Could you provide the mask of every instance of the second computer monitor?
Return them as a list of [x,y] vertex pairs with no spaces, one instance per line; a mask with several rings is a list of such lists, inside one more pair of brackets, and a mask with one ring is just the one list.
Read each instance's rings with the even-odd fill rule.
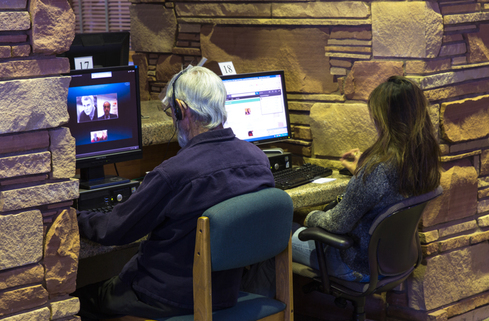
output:
[[109,67],[116,66],[127,66],[129,61],[130,34],[127,30],[122,32],[111,32],[89,33],[84,33],[76,34],[74,39],[68,51],[58,56],[69,58],[70,64],[70,69],[86,69],[86,66],[82,65],[75,66],[75,58],[86,57],[92,57],[93,64],[93,68]]
[[226,104],[227,120],[223,127],[231,127],[238,138],[257,144],[267,143],[287,139],[291,137],[291,132],[285,86],[284,71],[272,71],[221,76],[227,92]]

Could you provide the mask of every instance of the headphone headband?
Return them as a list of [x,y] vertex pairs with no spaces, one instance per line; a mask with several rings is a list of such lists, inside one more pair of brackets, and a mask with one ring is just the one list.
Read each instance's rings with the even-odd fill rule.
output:
[[180,77],[182,75],[189,69],[190,69],[191,65],[189,65],[189,66],[179,73],[176,77],[172,84],[172,106],[173,110],[176,120],[181,120],[182,118],[182,114],[180,109],[178,108],[177,107],[177,103],[175,95],[175,85],[177,81]]

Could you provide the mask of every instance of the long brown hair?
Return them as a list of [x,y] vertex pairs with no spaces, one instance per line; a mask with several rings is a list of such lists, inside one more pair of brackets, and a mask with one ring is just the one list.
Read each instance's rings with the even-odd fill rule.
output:
[[390,163],[397,168],[399,176],[399,193],[404,196],[414,196],[428,192],[436,188],[440,183],[440,149],[434,134],[433,126],[427,108],[428,102],[421,89],[407,78],[399,76],[393,76],[373,90],[368,101],[368,108],[378,132],[378,140],[361,155],[355,174],[364,169],[364,179],[381,163]]

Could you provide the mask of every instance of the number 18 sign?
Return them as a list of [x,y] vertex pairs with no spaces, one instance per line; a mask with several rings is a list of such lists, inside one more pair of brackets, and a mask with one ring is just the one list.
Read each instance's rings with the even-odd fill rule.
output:
[[218,63],[222,73],[222,75],[232,75],[236,74],[236,71],[231,61],[227,62]]

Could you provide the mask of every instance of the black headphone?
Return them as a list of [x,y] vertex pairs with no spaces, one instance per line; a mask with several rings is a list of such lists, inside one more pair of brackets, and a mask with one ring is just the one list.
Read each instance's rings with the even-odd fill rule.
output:
[[185,73],[188,68],[178,74],[172,84],[172,106],[173,110],[176,120],[182,120],[182,113],[180,109],[180,108],[177,107],[177,103],[175,95],[175,85],[179,77],[184,73]]

